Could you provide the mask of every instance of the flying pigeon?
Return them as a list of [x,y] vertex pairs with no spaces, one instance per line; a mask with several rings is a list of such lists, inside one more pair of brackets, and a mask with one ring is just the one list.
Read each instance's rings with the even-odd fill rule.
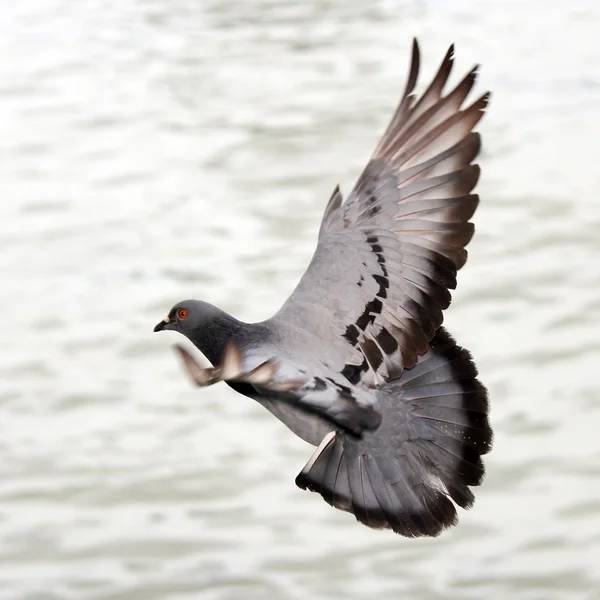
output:
[[480,383],[470,353],[456,343],[442,326],[442,311],[449,306],[457,272],[468,259],[465,248],[475,232],[470,220],[480,199],[472,192],[479,178],[479,166],[472,164],[480,149],[480,135],[473,131],[488,104],[489,92],[463,107],[477,76],[476,66],[451,91],[443,92],[453,65],[454,47],[449,48],[432,82],[419,97],[414,93],[421,57],[414,39],[407,85],[390,123],[356,185],[344,202],[339,186],[334,189],[322,218],[315,254],[295,290],[274,316],[260,323],[248,324],[205,302],[190,299],[177,303],[153,331],[174,330],[186,336],[214,366],[203,368],[186,348],[176,346],[184,365],[196,385],[207,386],[223,380],[235,390],[259,402],[298,436],[317,448],[296,479],[298,487],[319,493],[328,504],[353,514],[357,520],[372,528],[388,528],[407,537],[434,536],[457,522],[456,505],[469,509],[475,500],[470,486],[480,485],[485,472],[481,457],[491,450],[492,438],[486,388]]

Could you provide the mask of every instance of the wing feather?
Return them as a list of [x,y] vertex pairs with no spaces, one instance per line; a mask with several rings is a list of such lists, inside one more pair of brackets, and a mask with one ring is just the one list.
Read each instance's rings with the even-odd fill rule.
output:
[[[319,359],[351,385],[369,389],[400,376],[405,368],[413,366],[428,347],[443,319],[442,311],[451,303],[450,289],[455,289],[457,271],[466,263],[466,246],[473,236],[474,227],[471,220],[480,198],[472,192],[479,179],[480,169],[473,163],[481,148],[481,137],[473,131],[488,105],[489,93],[484,94],[468,106],[463,106],[476,81],[478,66],[469,71],[453,89],[444,94],[454,61],[454,46],[449,48],[435,76],[419,98],[414,95],[420,64],[419,45],[414,41],[408,79],[400,102],[372,157],[345,202],[337,186],[325,210],[319,234],[319,242],[311,263],[295,290],[271,321],[282,329],[301,331],[314,359]],[[369,394],[356,394],[358,404],[369,402]]]

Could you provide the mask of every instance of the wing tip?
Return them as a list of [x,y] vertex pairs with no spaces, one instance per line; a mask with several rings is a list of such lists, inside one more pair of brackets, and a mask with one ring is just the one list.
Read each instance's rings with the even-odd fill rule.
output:
[[476,100],[473,106],[476,106],[483,113],[488,107],[491,101],[492,92],[487,91]]
[[451,43],[446,53],[446,57],[445,60],[449,61],[453,61],[455,56],[455,42]]
[[409,74],[403,95],[405,100],[413,91],[416,85],[420,68],[420,49],[418,41],[416,37],[413,38],[410,63]]
[[420,51],[418,39],[415,35],[412,40],[412,55],[418,54]]

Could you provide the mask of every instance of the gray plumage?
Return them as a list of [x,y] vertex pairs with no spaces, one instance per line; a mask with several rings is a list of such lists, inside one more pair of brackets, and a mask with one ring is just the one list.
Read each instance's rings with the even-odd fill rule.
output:
[[481,456],[490,450],[492,437],[486,391],[476,378],[477,372],[468,352],[458,346],[441,326],[458,270],[467,262],[466,246],[475,232],[470,220],[480,199],[471,193],[479,177],[479,167],[471,164],[480,150],[480,136],[472,132],[487,105],[489,93],[462,109],[477,76],[474,68],[451,92],[442,95],[454,60],[451,46],[433,80],[417,101],[413,93],[419,69],[419,49],[415,40],[407,85],[400,103],[373,156],[345,202],[336,187],[325,210],[314,257],[293,293],[272,318],[257,324],[246,324],[209,304],[191,299],[177,304],[155,330],[170,329],[183,333],[216,367],[227,359],[228,343],[239,349],[241,374],[253,372],[268,364],[274,375],[267,381],[240,376],[227,381],[234,389],[257,400],[300,437],[319,448],[295,481],[300,487],[319,492],[328,503],[352,513],[367,526],[388,528],[407,536],[432,536],[456,522],[455,505],[469,508],[474,500],[469,486],[479,485],[484,473]]

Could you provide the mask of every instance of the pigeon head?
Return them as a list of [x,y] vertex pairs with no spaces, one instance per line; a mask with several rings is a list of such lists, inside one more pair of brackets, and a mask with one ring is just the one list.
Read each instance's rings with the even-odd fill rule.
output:
[[169,330],[179,332],[185,336],[213,362],[220,360],[223,350],[228,339],[237,333],[243,324],[222,310],[206,302],[191,299],[182,301],[174,305],[167,316],[154,327],[154,332]]
[[155,326],[154,332],[166,330],[172,330],[181,333],[191,339],[198,333],[210,325],[222,312],[211,304],[196,300],[184,300],[174,305],[167,316]]

